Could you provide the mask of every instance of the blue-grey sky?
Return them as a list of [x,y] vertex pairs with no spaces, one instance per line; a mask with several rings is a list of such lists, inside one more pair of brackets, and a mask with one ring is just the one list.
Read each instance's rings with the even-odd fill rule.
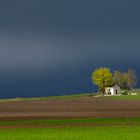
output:
[[120,70],[125,71],[129,68],[132,68],[136,70],[139,80],[140,78],[139,54],[140,52],[140,7],[139,9],[140,2],[136,0],[83,0],[18,0],[1,0],[0,3],[0,98],[15,97],[27,97],[36,96],[59,95],[82,92],[92,92],[97,89],[91,84],[91,74],[94,69],[100,67],[110,67],[111,70]]

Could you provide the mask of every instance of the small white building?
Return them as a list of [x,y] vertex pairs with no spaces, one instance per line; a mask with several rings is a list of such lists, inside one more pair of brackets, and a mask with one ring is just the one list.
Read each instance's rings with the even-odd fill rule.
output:
[[121,89],[118,84],[116,84],[112,87],[106,87],[105,89],[105,93],[108,95],[121,95]]

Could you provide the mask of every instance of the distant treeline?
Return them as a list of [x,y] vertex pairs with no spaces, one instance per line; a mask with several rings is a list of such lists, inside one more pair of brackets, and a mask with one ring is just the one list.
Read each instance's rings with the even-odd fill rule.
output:
[[122,72],[118,70],[116,70],[112,73],[109,68],[99,68],[95,70],[92,74],[92,82],[99,87],[99,90],[104,92],[105,88],[117,84],[123,89],[131,90],[134,89],[137,83],[137,78],[136,73],[134,69],[128,69],[128,71],[126,72]]

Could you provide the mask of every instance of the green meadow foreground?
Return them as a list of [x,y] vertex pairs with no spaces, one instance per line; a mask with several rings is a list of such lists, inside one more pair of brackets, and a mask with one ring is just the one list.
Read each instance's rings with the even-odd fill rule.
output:
[[42,120],[22,121],[12,121],[0,122],[1,129],[0,130],[0,139],[5,140],[16,140],[20,139],[20,140],[24,139],[29,140],[45,140],[43,139],[52,140],[113,140],[136,140],[140,139],[140,118],[122,119],[105,119],[101,118],[103,119],[76,119],[56,120]]
[[85,95],[74,95],[58,97],[41,98],[19,99],[21,98],[15,99],[1,100],[0,105],[0,140],[20,140],[24,139],[29,140],[139,140],[140,138],[140,95],[134,96],[122,96],[100,97],[94,97],[89,94]]
[[94,126],[83,127],[78,127],[70,126],[72,127],[53,128],[30,128],[22,129],[24,128],[14,129],[1,129],[0,132],[0,139],[3,140],[45,140],[139,140],[140,138],[140,126],[104,126],[100,127]]

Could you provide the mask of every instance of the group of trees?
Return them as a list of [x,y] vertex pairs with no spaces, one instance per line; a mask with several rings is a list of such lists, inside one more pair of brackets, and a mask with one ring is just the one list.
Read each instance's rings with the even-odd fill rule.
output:
[[134,88],[135,88],[135,87],[137,83],[137,79],[136,75],[135,70],[131,69],[128,69],[128,71],[124,73],[123,71],[123,73],[119,71],[115,71],[114,74],[114,82],[118,84],[122,89],[126,89],[131,90]]
[[92,82],[99,87],[99,91],[102,91],[104,93],[106,87],[112,86],[116,84],[117,84],[123,89],[131,90],[135,87],[137,83],[137,79],[135,71],[136,70],[130,69],[129,68],[127,72],[115,71],[112,73],[109,68],[99,68],[95,70],[92,75]]

